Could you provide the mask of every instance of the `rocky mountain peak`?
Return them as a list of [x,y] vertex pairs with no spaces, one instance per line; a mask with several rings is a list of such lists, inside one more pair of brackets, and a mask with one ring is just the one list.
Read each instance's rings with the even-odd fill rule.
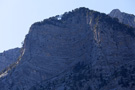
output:
[[121,11],[118,9],[113,9],[110,13],[110,15],[114,15],[115,16],[121,14]]
[[[65,13],[61,15],[57,15],[49,18],[47,19],[42,20],[44,21],[34,23],[31,27],[32,28],[34,26],[39,26],[47,24],[58,25],[62,26],[62,25],[67,23],[64,21],[71,20],[75,17],[82,19],[80,18],[87,15],[85,14],[88,12],[94,12],[94,11],[87,9],[89,8],[82,7],[80,8],[78,8],[74,10],[67,12],[65,12]],[[70,21],[72,23],[76,23],[74,21]]]
[[111,11],[109,15],[110,16],[113,18],[118,18],[119,20],[119,22],[123,23],[130,26],[135,28],[135,16],[133,14],[129,14],[124,12],[121,12],[119,9],[115,9]]
[[[134,88],[134,80],[131,80],[128,75],[131,72],[134,77],[134,73],[135,47],[135,33],[134,28],[130,27],[107,15],[102,13],[90,10],[86,8],[79,8],[69,12],[67,12],[62,15],[58,15],[42,21],[34,23],[31,27],[29,32],[26,36],[22,50],[22,54],[17,63],[15,63],[14,68],[9,69],[6,76],[0,79],[0,89],[5,90],[65,90],[110,90],[114,89],[123,90],[126,86],[126,90],[131,90],[131,88]],[[124,85],[128,82],[129,86]],[[125,74],[125,67],[127,71]]]

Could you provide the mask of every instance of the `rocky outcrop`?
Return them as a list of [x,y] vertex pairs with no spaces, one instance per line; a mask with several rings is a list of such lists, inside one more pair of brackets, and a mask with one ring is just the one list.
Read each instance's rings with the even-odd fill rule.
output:
[[11,70],[9,70],[7,76],[0,79],[0,88],[3,90],[134,90],[135,88],[134,82],[133,77],[134,79],[135,49],[135,32],[134,28],[133,28],[121,23],[119,23],[117,19],[114,19],[107,15],[94,11],[90,10],[86,8],[80,8],[74,10],[71,12],[66,13],[61,16],[52,17],[41,22],[34,23],[31,27],[29,32],[25,39],[22,52],[21,57]]
[[114,18],[118,18],[119,20],[119,22],[126,24],[135,28],[135,16],[133,14],[129,14],[122,12],[118,9],[115,9],[111,11],[109,15],[110,16]]
[[2,52],[4,53],[0,53],[0,71],[1,71],[15,62],[16,62],[19,57],[20,53],[20,48],[14,48],[16,49],[12,49]]
[[[45,80],[35,85],[30,89],[33,90],[82,90],[134,90],[135,88],[135,80],[134,82],[135,74],[134,70],[135,68],[135,56],[134,58],[135,52],[135,48],[134,50],[135,45],[134,40],[135,40],[135,36],[134,29],[118,22],[117,19],[113,19],[103,14],[102,14],[95,12],[92,15],[96,17],[89,18],[89,24],[91,28],[92,32],[89,32],[93,34],[87,37],[92,38],[93,42],[86,48],[93,46],[91,50],[87,52],[87,54],[83,59],[68,70],[57,76],[51,79],[47,80]],[[91,42],[90,40],[86,43]],[[87,40],[87,38],[84,39]],[[90,57],[87,56],[91,55],[90,56]]]

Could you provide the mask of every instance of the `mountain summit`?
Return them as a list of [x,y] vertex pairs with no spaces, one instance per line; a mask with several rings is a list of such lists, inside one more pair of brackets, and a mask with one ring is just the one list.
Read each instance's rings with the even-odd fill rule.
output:
[[118,18],[120,22],[133,27],[135,28],[135,16],[131,14],[129,14],[122,12],[118,9],[115,9],[111,11],[109,15],[110,16],[114,18]]
[[121,12],[119,9],[115,9],[111,11],[110,14],[112,16],[118,16],[122,13]]
[[134,90],[135,88],[135,81],[134,83],[135,71],[135,29],[131,27],[119,22],[118,19],[112,18],[105,14],[90,10],[87,8],[78,8],[71,12],[67,12],[60,16],[59,15],[48,19],[42,20],[44,21],[34,23],[31,27],[29,32],[26,36],[23,47],[22,48],[22,52],[21,56],[18,60],[13,66],[8,68],[5,72],[9,73],[0,79],[0,89],[3,90]]

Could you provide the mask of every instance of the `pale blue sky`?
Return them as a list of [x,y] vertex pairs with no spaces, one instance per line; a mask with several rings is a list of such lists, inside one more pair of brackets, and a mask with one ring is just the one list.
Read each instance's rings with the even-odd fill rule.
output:
[[17,47],[21,47],[21,43],[24,39],[29,30],[29,28],[34,22],[41,21],[46,18],[57,15],[62,14],[67,11],[70,11],[76,8],[81,7],[86,7],[90,9],[106,13],[109,13],[112,9],[116,9],[117,8],[124,12],[130,13],[135,15],[135,0],[0,0],[0,52],[13,48]]

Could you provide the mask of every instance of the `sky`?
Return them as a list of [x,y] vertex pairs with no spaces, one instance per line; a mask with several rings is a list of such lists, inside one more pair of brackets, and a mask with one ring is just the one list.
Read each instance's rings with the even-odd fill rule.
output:
[[93,10],[108,14],[111,10],[115,9],[119,9],[123,12],[126,12],[135,15],[135,0],[0,0],[0,52],[2,52],[6,50],[23,46],[20,44],[24,41],[25,37],[25,36],[28,32],[30,27],[34,22],[41,21],[52,16],[59,15],[63,14],[65,12],[70,11],[76,8],[82,7],[86,7]]

